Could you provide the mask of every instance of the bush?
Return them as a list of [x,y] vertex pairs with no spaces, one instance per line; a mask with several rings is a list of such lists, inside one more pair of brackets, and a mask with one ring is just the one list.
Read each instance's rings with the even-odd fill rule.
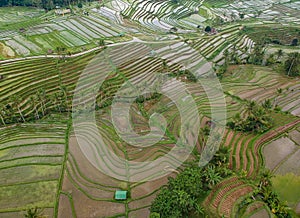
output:
[[208,26],[205,28],[205,32],[209,32],[207,33],[211,32],[211,28],[212,27]]
[[291,45],[292,46],[298,46],[298,39],[296,38],[292,40]]

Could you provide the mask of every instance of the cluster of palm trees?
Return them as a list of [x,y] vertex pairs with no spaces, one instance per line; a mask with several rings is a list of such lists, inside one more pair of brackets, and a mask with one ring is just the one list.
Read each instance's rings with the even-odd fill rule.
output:
[[257,187],[253,192],[251,196],[243,201],[240,205],[240,209],[250,204],[255,201],[262,201],[266,203],[272,213],[276,215],[276,217],[283,218],[292,218],[292,216],[290,212],[291,210],[289,207],[280,201],[278,195],[273,191],[271,179],[273,177],[272,172],[268,170],[265,170],[260,174],[259,183]]
[[223,179],[233,174],[228,168],[230,149],[226,147],[222,147],[216,154],[210,163],[203,168],[199,168],[198,164],[198,160],[189,164],[182,172],[178,174],[176,178],[170,178],[167,187],[163,187],[154,201],[153,201],[150,209],[151,213],[150,217],[158,217],[162,218],[177,217],[190,217],[191,214],[204,214],[204,210],[201,206],[201,201],[208,195],[210,190]]
[[266,100],[262,105],[258,105],[256,102],[252,101],[248,101],[246,105],[246,109],[243,114],[238,113],[233,117],[232,121],[228,122],[227,124],[230,128],[238,131],[247,132],[261,133],[266,131],[272,127],[273,125],[273,120],[270,114],[272,108],[272,104],[270,100]]
[[0,117],[1,125],[5,126],[5,125],[13,123],[25,122],[31,120],[36,120],[41,118],[51,111],[60,112],[60,113],[68,111],[70,108],[68,101],[67,90],[65,86],[60,86],[59,91],[52,93],[47,94],[44,88],[39,89],[35,94],[30,96],[26,100],[17,95],[14,95],[8,98],[7,100],[0,103]]

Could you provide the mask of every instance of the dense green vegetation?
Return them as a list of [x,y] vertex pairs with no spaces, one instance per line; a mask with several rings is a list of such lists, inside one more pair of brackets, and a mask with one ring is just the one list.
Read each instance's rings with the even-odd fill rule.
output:
[[268,25],[246,26],[243,31],[246,34],[252,39],[256,42],[260,44],[271,43],[269,44],[286,45],[293,45],[293,47],[300,37],[300,30],[298,27],[288,26],[283,26],[278,24],[274,25],[270,24]]
[[273,176],[270,171],[266,171],[262,173],[260,177],[260,181],[258,187],[253,191],[252,195],[247,198],[241,202],[239,206],[239,210],[242,210],[243,207],[245,207],[255,201],[263,201],[269,208],[272,213],[276,215],[276,217],[281,218],[292,218],[292,212],[290,208],[284,203],[280,200],[278,195],[274,190],[271,180],[272,176]]
[[233,172],[228,169],[229,154],[230,150],[226,147],[222,147],[217,153],[209,164],[201,168],[197,165],[197,161],[188,164],[188,166],[175,178],[170,177],[167,187],[163,187],[151,206],[150,212],[156,216],[163,218],[176,217],[190,217],[191,214],[197,214],[199,215],[204,213],[204,209],[202,208],[201,203],[205,198],[213,187],[223,179],[233,174]]
[[264,102],[263,107],[255,103],[257,102],[252,101],[248,102],[247,105],[246,110],[243,114],[237,113],[233,118],[227,125],[232,129],[239,131],[248,132],[262,133],[266,131],[272,127],[273,125],[273,121],[270,114],[270,110],[272,106],[271,102],[268,100]]

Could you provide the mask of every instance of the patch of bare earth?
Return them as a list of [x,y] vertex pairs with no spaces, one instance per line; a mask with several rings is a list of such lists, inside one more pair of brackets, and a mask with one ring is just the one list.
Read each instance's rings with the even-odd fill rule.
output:
[[129,218],[145,218],[150,216],[150,213],[149,208],[144,208],[139,210],[133,211],[132,210],[129,214]]
[[269,214],[266,209],[261,209],[263,210],[260,210],[251,216],[250,218],[269,218],[270,217]]
[[59,200],[58,214],[58,218],[64,218],[64,215],[73,216],[72,213],[71,205],[69,199],[66,195],[62,194],[61,193]]
[[[74,204],[74,206],[77,217],[88,218],[92,218],[105,217],[112,216],[125,213],[125,206],[123,203],[119,203],[104,201],[98,201],[91,199],[88,197],[70,182],[70,180],[65,176],[62,190],[65,192],[69,193],[72,197]],[[63,218],[67,217],[71,217],[71,214],[64,214],[63,212],[69,213],[69,209],[61,212],[60,217]]]

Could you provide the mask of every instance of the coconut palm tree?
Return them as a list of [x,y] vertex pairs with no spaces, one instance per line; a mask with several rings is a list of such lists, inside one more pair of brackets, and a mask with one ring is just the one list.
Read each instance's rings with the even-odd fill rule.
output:
[[30,99],[31,102],[34,110],[35,112],[35,118],[38,119],[39,119],[39,114],[37,109],[36,100],[35,96],[31,96]]
[[45,216],[43,214],[43,210],[42,210],[37,207],[33,208],[28,209],[26,214],[24,214],[24,217],[27,218],[45,218]]
[[21,104],[20,99],[22,99],[18,96],[14,95],[15,96],[12,96],[10,100],[11,100],[11,103],[13,108],[15,107],[17,110],[23,122],[25,122],[25,118],[24,117],[21,109],[20,108],[20,102]]
[[37,97],[40,102],[43,116],[45,115],[45,109],[46,111],[45,104],[45,100],[46,96],[45,89],[41,88],[41,90],[40,88],[37,94]]
[[163,71],[168,71],[169,68],[167,63],[165,59],[164,61],[163,59],[162,64]]
[[0,115],[1,121],[4,126],[6,126],[5,119],[4,121],[5,113],[5,108],[4,104],[0,103]]
[[208,182],[208,187],[211,188],[215,185],[220,182],[222,178],[218,172],[216,170],[214,166],[210,166],[206,167],[206,168],[204,172],[205,181]]
[[245,110],[246,115],[251,115],[257,106],[256,102],[254,101],[248,101],[246,105],[246,112]]
[[284,54],[284,53],[282,49],[278,49],[275,54],[277,57],[277,62]]
[[62,95],[62,104],[65,108],[65,110],[68,110],[69,106],[68,107],[67,94],[67,87],[63,85],[60,86],[60,87]]
[[271,100],[270,99],[266,99],[262,104],[263,108],[264,108],[268,110],[272,109],[273,106]]
[[296,52],[292,53],[291,52],[288,56],[288,59],[285,61],[284,66],[285,71],[288,76],[296,76],[300,75],[300,53]]
[[263,171],[260,175],[261,179],[260,177],[260,183],[259,187],[261,188],[263,186],[265,187],[271,184],[271,179],[273,176],[272,172],[270,170],[267,170]]

